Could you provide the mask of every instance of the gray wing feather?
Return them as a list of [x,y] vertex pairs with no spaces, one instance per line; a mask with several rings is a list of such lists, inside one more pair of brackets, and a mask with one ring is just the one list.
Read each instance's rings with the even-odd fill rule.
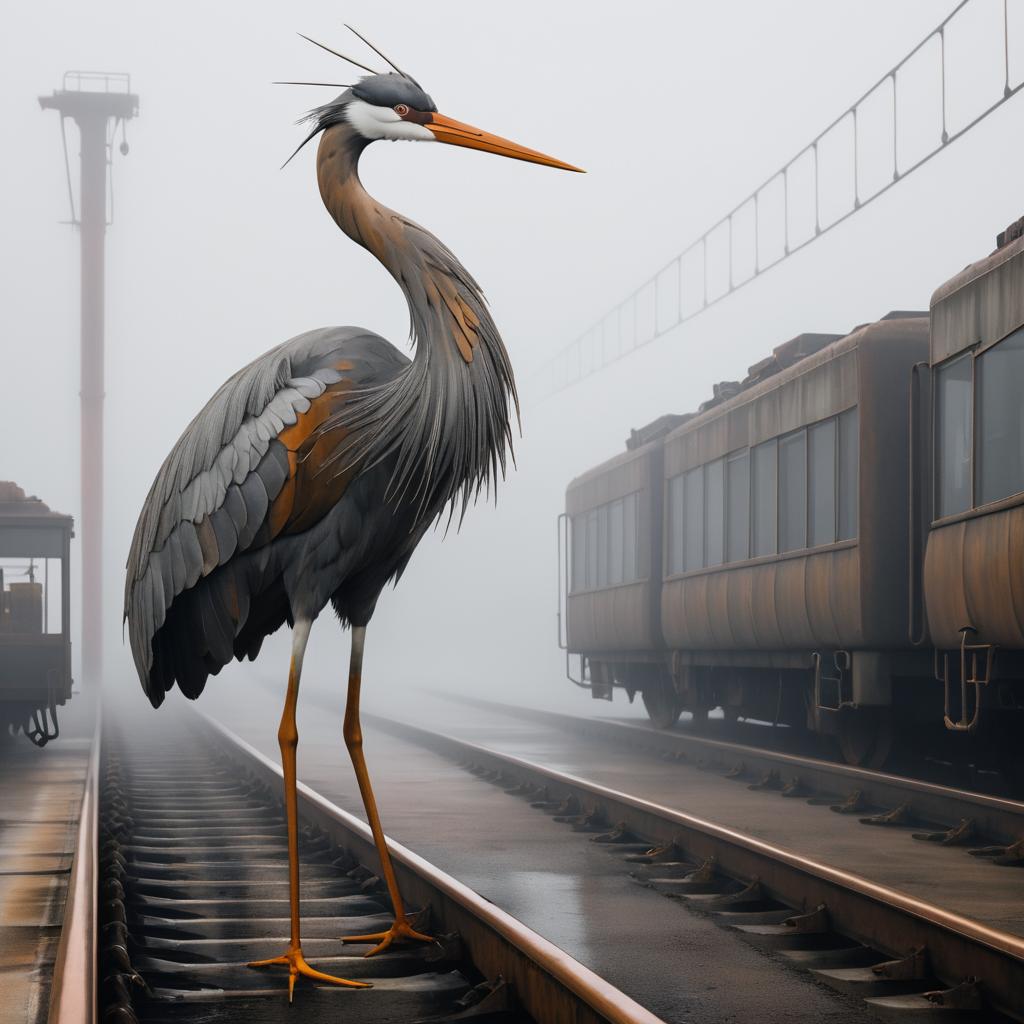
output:
[[[125,615],[137,668],[145,687],[153,660],[152,641],[173,599],[238,551],[254,542],[270,506],[288,477],[288,462],[283,446],[270,443],[342,374],[332,367],[314,365],[317,359],[326,357],[363,338],[381,339],[354,328],[328,328],[302,335],[266,353],[229,379],[192,421],[163,464],[147,496],[135,532],[127,565],[125,596]],[[219,636],[216,655],[225,654],[224,621],[209,622]],[[204,551],[197,530],[208,516],[212,520],[202,528],[206,544],[215,537],[216,552]],[[204,623],[218,612],[209,606],[203,610]]]
[[240,487],[239,492],[242,497],[246,507],[246,522],[239,534],[239,543],[243,550],[249,546],[266,517],[269,505],[269,498],[261,477],[256,473],[251,473]]
[[245,502],[237,485],[233,483],[228,487],[223,508],[230,517],[236,533],[240,537],[247,521],[247,512]]
[[163,549],[154,556],[154,563],[157,569],[156,575],[162,585],[161,602],[165,610],[172,602],[174,595],[173,573],[170,562],[172,555],[169,545],[165,545]]
[[172,595],[180,593],[186,588],[187,570],[184,554],[182,548],[180,531],[176,530],[169,535],[167,544],[165,549],[168,553],[168,562],[171,570],[172,588]]
[[232,652],[233,629],[229,623],[224,623],[218,614],[220,602],[215,601],[209,588],[200,588],[199,592],[203,626],[203,635],[210,653],[221,665],[231,660]]
[[268,496],[276,497],[287,478],[288,470],[287,457],[281,446],[271,446],[257,467],[256,471],[263,480]]
[[[297,422],[297,411],[294,404],[302,397],[295,388],[290,388],[277,394],[267,409],[281,424],[280,430]],[[305,405],[308,410],[309,402],[305,401]]]
[[268,442],[275,436],[277,432],[272,430],[266,418],[260,417],[255,423],[257,434],[260,440]]
[[148,586],[147,618],[152,622],[163,621],[165,610],[162,581],[158,573],[154,572],[148,575],[149,588]]
[[237,533],[229,513],[225,508],[221,506],[209,517],[213,527],[217,542],[218,560],[218,565],[224,565],[234,553],[237,547]]
[[180,540],[186,568],[185,590],[194,586],[202,574],[203,558],[194,524],[190,522],[183,522],[178,528],[177,533]]
[[266,422],[274,437],[278,436],[283,430],[285,425],[283,419],[275,413],[272,406],[268,406],[260,421]]

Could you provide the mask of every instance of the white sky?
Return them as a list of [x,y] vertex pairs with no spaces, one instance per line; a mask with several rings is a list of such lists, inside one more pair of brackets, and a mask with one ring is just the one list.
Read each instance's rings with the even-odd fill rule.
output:
[[[482,283],[523,383],[533,369],[688,243],[793,154],[925,35],[955,5],[953,0],[604,3],[254,3],[43,2],[10,11],[0,42],[0,116],[8,141],[0,168],[0,386],[0,478],[12,478],[57,508],[78,515],[78,245],[70,227],[57,116],[36,105],[69,68],[130,71],[142,112],[128,127],[129,157],[115,156],[116,221],[108,234],[106,644],[111,679],[131,673],[119,626],[124,559],[144,493],[170,445],[218,385],[238,367],[285,338],[324,324],[361,324],[405,346],[408,319],[400,293],[385,272],[338,231],[321,206],[313,171],[315,145],[278,170],[300,136],[293,120],[332,91],[271,86],[275,77],[351,81],[352,69],[296,38],[300,30],[353,55],[369,55],[341,26],[349,20],[418,78],[443,112],[587,168],[581,177],[448,147],[403,143],[371,146],[361,172],[368,190],[438,233]],[[427,537],[396,593],[386,591],[368,636],[367,690],[382,694],[407,681],[473,686],[500,696],[517,688],[572,698],[555,643],[555,521],[570,477],[619,451],[629,428],[700,403],[716,380],[735,378],[778,343],[802,331],[843,331],[894,308],[926,308],[932,289],[993,246],[995,233],[1022,213],[1019,97],[853,220],[705,315],[556,399],[526,407],[518,467],[494,506],[477,506],[459,535]],[[951,75],[978,94],[1002,73],[985,28],[1002,11],[1001,0],[976,0],[978,19],[950,49]],[[331,616],[313,634],[307,677],[342,690],[345,647]],[[253,672],[285,680],[288,648],[276,637],[255,667],[233,667],[212,684],[242,687]],[[69,152],[75,161],[78,135],[69,125]],[[1022,23],[1020,0],[1012,0],[1011,17]]]

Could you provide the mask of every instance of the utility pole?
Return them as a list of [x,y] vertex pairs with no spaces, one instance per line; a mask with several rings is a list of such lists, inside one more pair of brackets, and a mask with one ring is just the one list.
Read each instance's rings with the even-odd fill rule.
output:
[[[102,595],[104,334],[105,233],[108,223],[108,170],[116,128],[138,114],[138,97],[131,93],[128,74],[70,71],[65,74],[61,89],[38,99],[42,108],[60,112],[71,209],[71,223],[79,226],[81,246],[81,443],[82,657],[83,682],[95,693],[103,678],[103,599]],[[68,117],[78,125],[80,139],[80,218],[76,213],[64,127]],[[127,153],[127,142],[121,141],[121,153]]]

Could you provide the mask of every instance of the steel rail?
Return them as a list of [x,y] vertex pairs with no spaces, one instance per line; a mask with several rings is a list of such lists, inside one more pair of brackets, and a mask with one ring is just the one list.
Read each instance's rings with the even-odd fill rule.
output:
[[93,740],[80,809],[75,849],[70,872],[63,919],[53,970],[47,1024],[92,1024],[97,1018],[96,955],[97,945],[97,835],[100,738],[100,725],[98,721]]
[[1007,846],[1024,836],[1024,803],[870,769],[669,730],[665,731],[639,724],[591,718],[506,704],[468,695],[436,693],[454,701],[661,754],[684,755],[693,761],[702,760],[706,765],[719,764],[725,769],[744,765],[753,776],[777,772],[782,783],[797,780],[810,791],[842,796],[859,789],[868,803],[889,809],[908,803],[911,814],[923,824],[954,826],[963,819],[972,819],[979,833]]
[[[537,1021],[576,1024],[659,1024],[665,1023],[544,938],[404,846],[388,838],[388,845],[401,889],[413,905],[429,906],[436,931],[457,932],[474,965],[489,978],[500,976],[512,984],[521,1006]],[[298,784],[299,817],[321,828],[341,845],[351,850],[361,863],[379,864],[369,826],[302,783]],[[284,777],[279,766],[213,718],[196,711],[222,749],[231,754],[258,780],[277,788]]]
[[781,902],[807,912],[824,903],[835,931],[893,957],[902,957],[915,947],[926,946],[935,976],[953,986],[968,977],[979,978],[992,1007],[1017,1019],[1024,1019],[1024,938],[994,929],[849,872],[843,871],[707,820],[566,774],[536,763],[446,735],[376,715],[363,714],[367,722],[398,737],[501,773],[504,782],[518,781],[545,788],[552,800],[573,796],[588,808],[655,844],[675,843],[698,862],[714,857],[719,872],[745,882],[758,880],[765,891]]

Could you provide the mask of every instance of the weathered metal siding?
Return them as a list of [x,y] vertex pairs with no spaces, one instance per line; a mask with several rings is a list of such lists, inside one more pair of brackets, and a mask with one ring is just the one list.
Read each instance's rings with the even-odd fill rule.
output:
[[793,368],[747,391],[681,427],[667,438],[665,444],[665,473],[667,479],[743,447],[752,446],[857,405],[857,345],[853,335],[805,359]]
[[[969,624],[979,631],[976,640],[1012,648],[1024,648],[1024,509],[1017,495],[983,509],[973,510],[929,529],[922,576],[930,639],[936,647],[948,649],[960,646],[959,628]],[[1024,237],[973,264],[936,290],[931,303],[931,361],[934,365],[976,345],[979,352],[997,343],[1024,323]]]
[[576,478],[569,484],[566,494],[566,511],[571,517],[637,491],[649,491],[652,483],[652,459],[660,453],[661,443],[656,442],[632,451],[626,451]]
[[712,569],[697,570],[666,579],[662,592],[662,626],[667,646],[695,650],[781,650],[831,648],[888,648],[905,644],[907,616],[908,427],[907,402],[911,365],[927,356],[927,321],[923,318],[903,318],[871,324],[680,428],[665,440],[665,479],[744,447],[753,445],[859,406],[859,538],[796,554],[769,556]]
[[674,648],[699,650],[780,650],[864,646],[859,600],[859,560],[855,546],[845,549],[700,573],[666,581],[662,596],[662,613],[666,643]]
[[920,318],[880,322],[867,330],[861,345],[860,408],[860,499],[859,510],[860,562],[860,614],[863,621],[864,646],[873,649],[906,647],[909,633],[910,511],[910,458],[909,409],[912,366],[928,359],[928,319]]
[[657,623],[653,621],[650,593],[652,584],[649,579],[626,585],[621,585],[570,595],[568,603],[568,649],[574,652],[648,650],[660,645],[660,640],[656,638]]
[[932,529],[928,539],[924,568],[924,582],[929,627],[933,645],[950,650],[960,645],[960,627],[970,624],[977,629],[979,641],[1015,648],[1024,647],[1024,506],[1020,505]]
[[662,647],[659,613],[661,549],[660,544],[662,444],[659,440],[636,450],[623,453],[574,480],[567,489],[566,508],[570,518],[631,493],[639,491],[637,565],[640,579],[629,583],[568,593],[566,609],[567,646],[571,652],[648,652]]
[[935,365],[957,353],[978,343],[984,348],[996,343],[1024,323],[1024,237],[968,267],[936,290],[931,301],[931,364]]

